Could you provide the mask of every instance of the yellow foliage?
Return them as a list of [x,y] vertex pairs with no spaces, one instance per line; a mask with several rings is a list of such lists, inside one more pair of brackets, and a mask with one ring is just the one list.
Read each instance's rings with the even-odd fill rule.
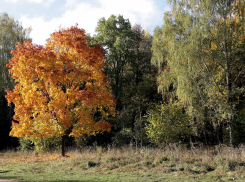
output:
[[105,121],[95,122],[92,116],[97,112],[102,113],[102,118],[108,116],[108,114],[114,115],[115,109],[115,101],[112,95],[110,85],[105,81],[106,77],[103,73],[104,61],[104,53],[101,47],[97,45],[90,47],[85,35],[85,31],[74,26],[66,30],[62,29],[57,32],[53,33],[45,46],[34,45],[28,41],[24,41],[24,43],[19,43],[16,50],[12,51],[13,57],[7,66],[15,81],[16,85],[13,91],[7,91],[7,100],[10,105],[12,101],[15,105],[15,114],[14,119],[20,123],[13,122],[12,129],[10,135],[17,137],[23,137],[27,139],[36,138],[47,138],[63,135],[68,129],[73,128],[71,134],[77,137],[83,135],[84,133],[91,134],[98,132],[110,131],[111,125]]

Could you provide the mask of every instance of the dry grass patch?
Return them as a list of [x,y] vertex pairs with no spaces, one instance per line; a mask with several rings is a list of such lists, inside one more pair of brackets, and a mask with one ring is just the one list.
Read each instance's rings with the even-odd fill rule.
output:
[[[150,179],[165,178],[169,175],[173,180],[178,178],[183,179],[192,179],[204,181],[208,179],[212,181],[221,180],[234,179],[245,180],[245,152],[244,147],[235,148],[231,148],[223,146],[219,146],[206,148],[204,147],[188,149],[183,147],[172,146],[166,149],[151,148],[145,147],[136,149],[132,147],[121,147],[123,148],[109,147],[105,148],[97,147],[80,150],[71,149],[66,153],[67,157],[61,157],[60,152],[58,151],[46,152],[40,152],[8,151],[0,152],[0,170],[15,172],[24,176],[27,175],[34,175],[39,180],[38,176],[43,175],[46,180],[53,178],[48,176],[54,175],[58,178],[60,174],[64,175],[64,178],[68,178],[71,174],[77,180],[83,173],[83,176],[103,175],[115,176],[120,174],[125,175],[131,174],[140,178],[148,179],[150,181]],[[22,178],[28,181],[27,176]],[[9,167],[9,171],[5,169]]]

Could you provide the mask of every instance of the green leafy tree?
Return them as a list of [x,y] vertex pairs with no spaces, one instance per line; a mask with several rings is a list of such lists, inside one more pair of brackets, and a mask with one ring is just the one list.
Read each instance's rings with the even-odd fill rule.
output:
[[186,143],[189,139],[192,131],[190,126],[191,122],[190,118],[185,112],[182,104],[178,102],[173,102],[175,103],[170,102],[169,104],[165,105],[158,105],[154,108],[149,110],[148,117],[148,119],[147,117],[149,123],[146,128],[148,137],[149,137],[151,141],[157,145],[161,146],[165,146],[169,144],[170,143]]
[[132,52],[130,48],[132,44],[132,39],[133,33],[132,35],[131,25],[128,19],[124,19],[120,14],[117,18],[115,15],[111,15],[107,21],[105,18],[101,18],[98,22],[96,29],[97,36],[96,37],[96,41],[103,46],[106,53],[107,58],[105,64],[105,70],[106,74],[110,77],[111,81],[112,89],[113,87],[114,94],[117,99],[117,107],[120,107],[121,98],[123,93],[123,76],[125,71],[125,67],[132,59]]
[[10,89],[12,89],[14,85],[13,81],[11,77],[8,73],[8,69],[5,65],[10,61],[8,60],[12,58],[12,56],[10,52],[16,48],[18,42],[22,42],[25,40],[30,40],[29,35],[31,30],[30,28],[24,29],[21,24],[17,21],[10,17],[6,13],[2,13],[0,16],[0,47],[1,71],[0,69],[1,75],[1,82],[0,87],[1,85],[1,90]]
[[164,26],[156,28],[154,36],[153,47],[152,46],[153,54],[152,63],[159,67],[159,75],[158,79],[159,87],[159,91],[164,93],[172,97],[178,98],[184,104],[189,115],[203,127],[207,121],[215,127],[224,128],[229,128],[229,142],[232,146],[232,129],[233,121],[237,116],[239,108],[243,104],[242,100],[244,92],[244,55],[242,50],[244,46],[244,28],[243,24],[244,20],[244,1],[233,0],[231,1],[226,0],[222,1],[185,1],[179,0],[173,1],[169,0],[173,10],[164,14]]
[[11,104],[8,108],[7,105],[5,97],[4,99],[5,94],[4,90],[7,89],[12,89],[14,85],[14,83],[11,77],[8,72],[8,70],[5,66],[12,57],[11,53],[11,50],[15,49],[17,45],[17,43],[27,39],[30,40],[29,35],[31,30],[30,28],[24,29],[21,24],[17,21],[16,21],[6,13],[1,13],[0,16],[0,74],[0,109],[0,121],[1,119],[0,126],[0,146],[3,146],[10,145],[5,142],[9,142],[12,146],[12,141],[8,140],[13,138],[9,138],[9,133],[11,125],[11,120],[13,111],[13,107]]
[[148,30],[143,30],[141,26],[136,24],[132,27],[133,35],[133,43],[131,49],[133,52],[133,60],[130,65],[128,65],[124,79],[124,93],[122,101],[124,107],[121,112],[121,117],[124,122],[124,127],[128,128],[131,133],[131,137],[136,143],[140,143],[141,146],[148,141],[146,135],[145,130],[145,126],[147,122],[146,118],[144,117],[149,106],[150,106],[154,103],[156,103],[161,99],[157,92],[156,79],[157,71],[155,67],[151,65],[151,56],[152,36],[150,35]]
[[157,102],[158,96],[156,89],[156,75],[157,73],[155,67],[151,65],[150,61],[151,59],[151,53],[152,37],[147,30],[143,30],[139,24],[132,27],[128,19],[124,19],[122,15],[116,16],[113,15],[107,19],[103,18],[98,21],[98,25],[96,29],[97,35],[91,39],[93,42],[102,44],[106,52],[105,73],[109,76],[113,90],[113,92],[117,100],[117,115],[113,121],[114,127],[116,131],[114,141],[123,142],[128,143],[133,140],[142,142],[145,137],[145,127],[146,119],[143,117],[146,113],[147,108],[153,102]]

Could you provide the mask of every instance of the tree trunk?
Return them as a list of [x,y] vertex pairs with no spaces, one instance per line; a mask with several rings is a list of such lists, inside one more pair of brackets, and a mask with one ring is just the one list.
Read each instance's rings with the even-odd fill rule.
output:
[[229,137],[229,146],[232,147],[233,147],[233,143],[232,130],[232,121],[230,117],[228,123]]
[[[227,119],[229,132],[229,144],[231,148],[233,144],[232,133],[232,121],[233,117],[231,116],[232,114],[232,105],[233,101],[232,94],[232,89],[231,72],[231,53],[230,55],[232,40],[232,36],[228,36],[232,34],[232,30],[230,28],[230,32],[229,29],[228,31],[225,25],[224,28],[224,48],[225,60],[226,66],[225,64],[226,72],[226,82],[227,86],[228,98],[227,98],[230,111],[230,112]],[[224,20],[224,24],[226,24],[225,19]],[[230,20],[231,18],[231,13],[230,15]],[[227,2],[226,0],[226,4],[227,6]],[[227,35],[228,37],[225,36]],[[226,18],[225,16],[224,18]]]

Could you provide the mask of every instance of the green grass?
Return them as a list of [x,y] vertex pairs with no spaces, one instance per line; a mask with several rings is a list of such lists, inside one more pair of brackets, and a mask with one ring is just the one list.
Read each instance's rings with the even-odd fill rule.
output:
[[82,182],[105,181],[177,181],[229,181],[245,181],[245,150],[241,147],[237,149],[225,147],[201,148],[186,149],[174,146],[164,150],[151,148],[142,148],[137,150],[133,147],[115,148],[104,148],[98,147],[92,150],[86,149],[81,151],[71,150],[67,152],[67,157],[61,157],[58,151],[36,153],[38,152],[8,151],[0,152],[0,179],[11,179],[21,181],[33,182],[37,181],[58,182]]

